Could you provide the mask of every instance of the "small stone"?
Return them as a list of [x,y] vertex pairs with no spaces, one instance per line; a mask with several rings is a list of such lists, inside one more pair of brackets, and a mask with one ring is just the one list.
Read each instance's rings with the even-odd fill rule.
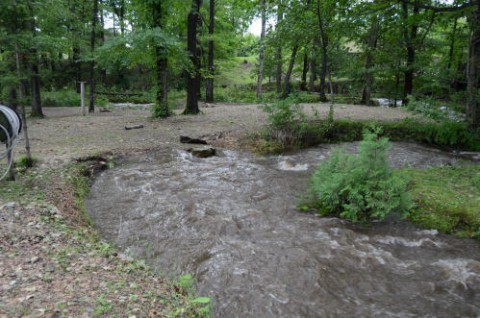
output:
[[0,207],[0,210],[4,210],[10,212],[11,214],[17,205],[17,203],[15,202],[9,202]]
[[41,260],[40,257],[35,256],[31,258],[30,261],[31,264],[34,264],[40,261]]

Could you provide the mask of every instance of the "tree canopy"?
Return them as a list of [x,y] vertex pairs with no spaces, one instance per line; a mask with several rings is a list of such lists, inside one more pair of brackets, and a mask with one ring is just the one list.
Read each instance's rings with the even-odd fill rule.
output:
[[[468,122],[472,128],[480,127],[479,92],[480,50],[480,1],[460,0],[452,4],[435,0],[386,0],[364,1],[296,0],[211,0],[207,1],[139,0],[47,0],[43,1],[21,0],[5,0],[0,3],[0,80],[1,100],[13,107],[19,103],[32,104],[32,114],[42,116],[42,93],[54,90],[78,89],[80,81],[89,83],[90,110],[94,112],[94,103],[97,92],[122,92],[154,91],[154,116],[167,116],[171,114],[168,92],[186,90],[186,113],[192,113],[192,97],[215,102],[213,91],[223,89],[229,85],[218,80],[229,72],[225,66],[236,57],[257,57],[251,83],[240,85],[237,89],[256,90],[258,98],[285,97],[301,90],[317,96],[323,101],[330,100],[333,92],[347,101],[371,105],[373,97],[385,97],[397,103],[408,103],[411,96],[426,96],[454,102],[464,107]],[[262,38],[246,33],[253,19],[262,19],[265,26]],[[262,94],[271,91],[274,95]]]

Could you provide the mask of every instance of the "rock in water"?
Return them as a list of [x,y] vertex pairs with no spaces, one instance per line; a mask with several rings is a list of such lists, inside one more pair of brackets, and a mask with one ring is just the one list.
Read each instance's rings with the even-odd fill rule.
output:
[[194,156],[201,158],[206,158],[211,157],[216,155],[216,149],[211,147],[202,147],[200,148],[191,148],[187,150],[190,153]]

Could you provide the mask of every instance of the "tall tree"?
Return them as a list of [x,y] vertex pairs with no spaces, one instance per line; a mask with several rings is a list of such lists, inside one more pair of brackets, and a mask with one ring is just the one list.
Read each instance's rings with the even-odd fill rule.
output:
[[285,76],[284,83],[284,87],[282,95],[283,99],[289,96],[291,92],[291,78],[295,62],[295,61],[299,46],[298,42],[296,42],[293,47],[292,50],[288,68]]
[[[167,54],[167,49],[163,43],[156,42],[153,44],[154,48],[154,58],[155,70],[154,68],[156,89],[155,98],[154,115],[157,117],[167,117],[171,115],[168,105],[168,96],[167,69],[168,65]],[[164,0],[157,0],[152,2],[147,2],[152,10],[153,20],[152,27],[161,33],[165,25],[165,20],[166,18],[164,12],[165,8],[164,4]]]
[[480,104],[479,89],[480,67],[480,0],[476,0],[476,9],[469,16],[469,22],[471,30],[471,37],[469,47],[469,53],[467,67],[467,83],[468,99],[466,113],[470,126],[475,129],[480,128]]
[[329,21],[332,14],[334,3],[326,2],[322,2],[319,0],[317,0],[316,6],[317,12],[317,16],[320,38],[321,49],[320,78],[320,100],[326,103],[327,99],[325,92],[327,87],[326,82],[327,75],[329,71],[329,59],[330,39],[329,34],[327,29],[329,25]]
[[32,103],[31,116],[44,118],[41,101],[41,92],[40,88],[41,86],[39,70],[38,54],[37,49],[35,45],[35,40],[37,31],[37,27],[35,21],[35,12],[32,1],[28,0],[27,5],[28,6],[30,19],[29,20],[29,28],[32,33],[33,40],[29,49],[29,58],[28,56],[30,67],[30,78],[32,99]]
[[98,0],[93,0],[92,17],[92,23],[90,43],[91,60],[89,64],[89,82],[90,86],[89,103],[89,112],[91,113],[95,111],[95,88],[96,84],[95,79],[95,64],[94,53],[96,45],[96,30],[98,22]]
[[276,77],[276,88],[277,94],[282,94],[282,85],[283,65],[282,48],[281,33],[279,29],[282,23],[284,14],[284,4],[282,0],[279,0],[277,6],[277,11],[276,32],[277,40],[275,56],[276,64],[275,79]]
[[213,40],[214,35],[215,13],[215,0],[209,0],[209,19],[208,32],[209,36],[208,45],[208,64],[207,66],[208,70],[207,74],[208,74],[206,81],[206,94],[205,101],[211,104],[214,100],[214,38]]
[[187,76],[187,100],[186,107],[183,114],[199,114],[198,98],[198,94],[200,86],[200,59],[197,46],[198,42],[197,35],[197,28],[200,22],[200,8],[202,4],[202,0],[192,0],[191,10],[188,15],[187,21],[188,25],[187,43],[188,50],[192,66],[191,72]]
[[478,129],[480,126],[480,103],[478,94],[480,73],[480,0],[461,1],[457,2],[452,5],[439,6],[435,6],[423,3],[413,2],[409,0],[399,0],[403,3],[410,4],[414,4],[418,7],[438,13],[464,11],[469,23],[471,35],[469,45],[469,52],[468,56],[466,77],[467,81],[467,103],[466,110],[467,120],[470,126],[474,129]]
[[361,103],[369,106],[371,103],[371,99],[372,87],[374,78],[373,74],[374,60],[374,51],[376,51],[379,34],[379,22],[378,15],[372,14],[369,20],[370,25],[369,30],[366,36],[365,42],[366,46],[365,53],[365,64],[364,79],[365,83],[363,88],[362,95]]
[[260,38],[259,57],[259,61],[257,81],[257,93],[256,91],[257,98],[261,98],[263,94],[263,84],[264,74],[265,52],[265,47],[266,25],[266,17],[267,5],[266,0],[260,0],[261,22],[261,34]]
[[[413,82],[415,71],[416,47],[417,43],[418,27],[418,21],[417,23],[418,15],[420,10],[418,6],[414,3],[413,8],[413,14],[411,18],[409,15],[409,5],[406,3],[402,3],[402,15],[404,27],[403,34],[405,43],[406,51],[406,64],[404,74],[404,81],[403,104],[408,104],[408,96],[412,94],[413,90]],[[410,24],[409,21],[413,21]]]

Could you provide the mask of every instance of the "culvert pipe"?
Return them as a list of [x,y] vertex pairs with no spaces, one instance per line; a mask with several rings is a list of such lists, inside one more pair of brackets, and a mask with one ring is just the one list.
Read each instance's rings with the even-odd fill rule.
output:
[[0,180],[4,179],[8,174],[11,170],[13,163],[13,148],[18,140],[19,135],[22,129],[22,121],[18,113],[12,109],[4,105],[0,105],[0,143],[6,144],[6,149],[2,151],[0,149],[0,160],[6,158],[7,162],[6,168],[4,173],[0,172]]

